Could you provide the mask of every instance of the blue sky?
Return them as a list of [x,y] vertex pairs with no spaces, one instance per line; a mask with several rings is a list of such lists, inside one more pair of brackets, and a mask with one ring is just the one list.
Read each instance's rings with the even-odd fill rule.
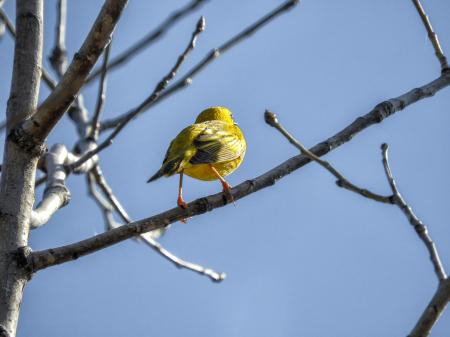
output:
[[[179,270],[144,246],[128,241],[73,262],[39,272],[26,287],[17,336],[223,336],[271,337],[276,336],[404,336],[411,330],[438,285],[425,248],[399,209],[367,200],[337,187],[329,173],[313,163],[289,175],[274,186],[251,195],[231,205],[190,220],[187,224],[175,223],[160,242],[180,257],[227,273],[227,279],[219,285],[189,271]],[[178,180],[175,176],[145,185],[147,178],[158,169],[170,140],[206,106],[228,105],[246,136],[248,146],[244,164],[227,179],[233,185],[258,176],[298,152],[262,120],[266,107],[278,113],[285,126],[308,147],[331,136],[384,100],[395,97],[439,77],[439,66],[421,21],[410,1],[387,0],[305,1],[211,64],[193,82],[191,86],[157,105],[131,124],[100,157],[105,176],[133,219],[145,218],[175,206]],[[437,245],[445,267],[450,271],[450,226],[448,222],[450,90],[445,89],[432,98],[420,102],[358,135],[350,142],[325,157],[351,181],[381,194],[390,192],[381,164],[380,143],[389,143],[392,169],[402,193],[428,228]],[[165,37],[121,69],[110,73],[104,117],[114,117],[139,104],[162,78],[185,47],[200,15],[206,17],[206,28],[196,48],[182,68],[180,76],[207,53],[282,2],[273,0],[239,1],[212,0],[174,27]],[[71,175],[67,183],[73,197],[70,204],[58,212],[47,226],[31,233],[30,244],[34,250],[58,246],[86,238],[104,230],[101,214],[86,192],[84,177]],[[186,1],[152,3],[142,0],[129,2],[113,39],[112,56],[117,54],[146,33]],[[103,1],[69,1],[67,45],[71,56],[80,46]],[[450,3],[445,0],[423,1],[445,52],[450,53]],[[0,41],[0,104],[5,111],[11,74],[13,44],[9,36]],[[184,194],[187,201],[220,191],[220,183],[185,179]],[[71,148],[76,139],[75,128],[65,116],[48,140],[50,145],[60,141]],[[53,49],[56,0],[45,3],[45,56]],[[433,336],[447,336],[450,329],[450,312],[445,312],[433,331]],[[82,90],[90,112],[95,106],[97,84]],[[14,17],[14,1],[7,0],[5,10]],[[49,92],[43,86],[41,94],[43,99]]]

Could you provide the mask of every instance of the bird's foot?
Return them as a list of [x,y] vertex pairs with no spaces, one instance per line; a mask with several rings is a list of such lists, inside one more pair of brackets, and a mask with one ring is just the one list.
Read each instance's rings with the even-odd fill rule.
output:
[[225,181],[220,182],[222,183],[223,189],[223,193],[225,193],[227,197],[227,199],[231,200],[231,201],[235,207],[236,206],[234,198],[232,194],[231,193],[232,186],[227,182]]
[[[177,201],[177,205],[182,209],[187,209],[187,203],[186,203],[181,195],[179,195]],[[180,222],[185,223],[187,223],[187,218],[184,218],[180,219]]]

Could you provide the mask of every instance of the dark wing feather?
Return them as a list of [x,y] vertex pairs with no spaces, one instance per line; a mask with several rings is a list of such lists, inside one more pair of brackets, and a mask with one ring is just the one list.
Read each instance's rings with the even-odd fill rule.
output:
[[197,150],[194,156],[190,159],[190,163],[196,164],[218,163],[233,160],[237,158],[241,155],[243,149],[242,144],[238,137],[233,133],[223,129],[221,123],[217,126],[207,127],[199,136],[194,139],[193,143]]
[[171,152],[174,141],[172,141],[169,146],[167,150],[163,161],[162,166],[146,183],[151,182],[167,174],[173,174],[177,170],[179,165],[181,162],[181,158],[176,158],[173,160],[168,161],[170,152]]

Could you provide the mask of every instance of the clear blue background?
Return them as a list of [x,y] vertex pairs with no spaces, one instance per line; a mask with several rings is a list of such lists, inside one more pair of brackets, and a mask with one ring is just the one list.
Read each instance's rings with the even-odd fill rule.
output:
[[[218,285],[187,270],[179,270],[145,246],[128,241],[76,261],[38,272],[26,288],[17,336],[244,336],[248,337],[299,336],[405,336],[411,330],[438,285],[426,249],[398,208],[367,200],[337,187],[329,173],[312,163],[270,187],[230,205],[190,220],[187,225],[174,224],[161,243],[183,258],[227,273],[227,279]],[[266,107],[278,113],[285,126],[309,147],[331,136],[383,100],[397,96],[439,77],[440,68],[421,22],[411,1],[389,0],[305,1],[214,62],[193,81],[193,85],[158,105],[133,122],[101,156],[102,171],[134,220],[147,217],[175,206],[178,178],[161,179],[149,185],[144,182],[159,166],[169,141],[204,108],[216,104],[230,107],[246,136],[249,148],[243,165],[229,178],[231,185],[258,176],[298,152],[262,120]],[[380,143],[389,142],[392,168],[402,193],[427,226],[439,249],[444,265],[450,272],[449,173],[450,88],[420,102],[358,135],[355,139],[325,157],[353,182],[382,194],[390,193],[381,164]],[[200,13],[206,17],[206,31],[200,36],[197,48],[182,67],[181,75],[211,50],[282,2],[272,0],[246,1],[213,0],[185,19],[156,44],[110,75],[104,117],[119,115],[142,101],[166,73],[186,45]],[[67,244],[104,231],[101,214],[86,192],[84,177],[72,176],[67,180],[72,196],[71,204],[58,212],[47,226],[31,233],[31,247],[36,250]],[[139,1],[130,1],[115,33],[112,52],[114,56],[146,33],[187,1]],[[82,43],[103,1],[69,1],[67,42],[70,58]],[[450,55],[450,3],[446,0],[431,0],[423,2],[444,49]],[[0,43],[0,104],[4,112],[10,85],[13,43],[7,35]],[[188,201],[220,191],[220,184],[185,179],[185,196]],[[49,145],[59,141],[71,148],[76,138],[74,127],[65,116],[49,139]],[[45,3],[45,57],[53,48],[56,0]],[[433,330],[433,336],[449,336],[450,312],[446,312]],[[97,84],[82,90],[89,110],[94,110]],[[14,18],[14,1],[7,0],[5,10]],[[43,85],[41,100],[49,93]]]

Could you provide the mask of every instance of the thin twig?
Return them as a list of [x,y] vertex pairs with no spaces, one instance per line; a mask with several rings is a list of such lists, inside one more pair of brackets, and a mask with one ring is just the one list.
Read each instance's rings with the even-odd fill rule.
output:
[[[283,13],[293,8],[300,0],[289,0],[260,19],[218,47],[212,50],[198,63],[188,71],[186,75],[162,92],[157,102],[159,102],[180,90],[188,86],[192,83],[192,79],[212,62],[225,53],[253,34],[258,30]],[[128,118],[129,115],[133,113],[133,110],[116,117],[102,122],[101,125],[101,131],[114,128]],[[148,104],[143,106],[141,112],[148,110],[156,102],[149,102]]]
[[425,245],[429,253],[431,261],[434,267],[435,272],[439,282],[445,280],[447,276],[444,269],[434,242],[433,241],[430,236],[427,228],[422,222],[414,213],[411,207],[406,202],[400,193],[396,185],[396,183],[392,174],[388,160],[388,145],[383,143],[381,147],[383,159],[383,164],[387,178],[393,194],[393,203],[398,206],[405,215],[416,232]]
[[35,184],[35,188],[41,185],[46,182],[48,177],[47,178],[47,174],[46,174],[41,177],[36,179]]
[[176,75],[179,69],[185,60],[187,56],[195,47],[196,41],[199,34],[204,31],[205,23],[204,17],[201,17],[197,23],[195,31],[192,34],[191,40],[186,48],[178,58],[176,63],[167,75],[159,82],[150,96],[130,113],[125,120],[123,120],[111,134],[98,147],[93,150],[88,152],[80,158],[81,159],[66,168],[70,171],[74,170],[77,166],[81,165],[92,157],[112,144],[114,139],[134,117],[138,115],[146,105],[152,103],[158,99],[160,95],[170,82]]
[[104,53],[100,79],[97,99],[96,106],[93,118],[91,123],[91,127],[89,137],[96,141],[98,139],[100,126],[99,123],[100,118],[103,108],[106,96],[107,82],[107,76],[109,59],[112,40],[106,48]]
[[264,115],[266,123],[273,127],[277,130],[294,146],[301,151],[301,153],[313,160],[330,172],[334,176],[337,178],[336,184],[340,187],[347,189],[367,198],[380,202],[385,203],[392,204],[393,202],[391,196],[383,196],[372,192],[366,189],[361,188],[353,184],[340,173],[327,161],[323,160],[310,151],[287,131],[279,121],[276,114],[267,110],[266,110]]
[[131,218],[118,200],[114,195],[112,190],[104,177],[99,165],[95,165],[92,169],[91,172],[94,178],[96,183],[100,188],[108,201],[111,205],[117,212],[124,222],[128,223],[132,222]]
[[52,51],[52,53],[49,59],[53,67],[56,71],[59,77],[62,77],[67,67],[67,54],[65,42],[66,30],[67,4],[67,0],[58,0],[58,15],[56,27],[55,41],[55,45]]
[[[205,213],[216,208],[222,207],[227,204],[227,198],[223,198],[223,192],[213,195],[201,198],[189,203],[185,210],[177,207],[151,217],[137,221],[105,233],[65,246],[34,252],[30,255],[29,264],[30,270],[35,271],[73,260],[81,256],[87,255],[143,233],[165,227],[181,219]],[[370,112],[358,118],[352,123],[331,137],[313,147],[310,151],[317,156],[322,156],[354,138],[358,133],[372,125],[380,123],[386,118],[418,101],[431,96],[442,89],[450,85],[450,75],[443,75],[435,80],[419,88],[414,89],[402,95],[379,104]],[[312,161],[304,155],[298,155],[289,159],[258,177],[242,183],[229,190],[235,201],[262,189],[273,185],[280,179]]]
[[[204,4],[208,0],[193,0],[192,2],[186,5],[186,6],[175,11],[156,28],[140,40],[121,53],[110,61],[107,67],[108,70],[112,70],[125,63],[144,49],[164,36],[164,34],[180,20]],[[94,71],[92,75],[86,80],[87,84],[102,74],[102,68]]]
[[[113,209],[117,212],[124,222],[128,224],[132,222],[132,221],[122,205],[115,196],[111,188],[104,177],[100,168],[97,164],[89,175],[93,181],[95,181],[102,191],[106,199],[101,199],[93,186],[89,187],[91,194],[96,200],[98,205],[102,207],[105,219],[109,227],[109,230],[120,227],[122,225],[114,221],[112,214]],[[141,241],[157,252],[159,254],[171,262],[178,268],[184,268],[208,277],[215,282],[220,282],[224,280],[227,274],[214,271],[213,269],[203,267],[203,266],[181,259],[166,249],[158,242],[154,239],[154,232],[140,234],[142,235],[135,238]],[[92,183],[89,179],[87,183]],[[164,229],[159,229],[155,231],[160,231]]]
[[3,8],[0,5],[0,19],[4,24],[6,28],[12,37],[15,38],[16,34],[15,30],[14,25],[7,15]]
[[[1,18],[0,16],[0,41],[3,36],[5,32],[6,28],[5,29],[5,24]],[[0,0],[0,9],[2,9],[4,2],[4,0]]]
[[353,184],[340,173],[328,162],[320,158],[310,151],[305,147],[287,131],[279,121],[275,113],[266,110],[265,115],[264,114],[266,123],[278,130],[288,141],[301,151],[300,152],[326,169],[339,180],[335,183],[339,186],[347,189],[368,198],[379,202],[397,205],[403,212],[419,236],[426,246],[430,254],[430,258],[432,262],[439,281],[445,280],[446,275],[434,243],[429,235],[426,227],[417,217],[413,212],[411,208],[404,200],[397,188],[389,166],[387,155],[388,148],[387,144],[382,144],[383,161],[383,166],[393,194],[389,196],[382,196],[361,188]]
[[450,300],[450,278],[448,278],[443,267],[435,244],[428,232],[427,227],[419,220],[410,207],[403,198],[398,189],[390,168],[388,158],[388,144],[383,144],[381,146],[385,173],[393,194],[387,197],[381,196],[360,188],[351,183],[346,179],[332,166],[307,149],[286,130],[279,122],[276,114],[266,110],[265,115],[265,119],[266,123],[275,128],[287,138],[290,143],[300,150],[302,154],[321,165],[337,178],[337,182],[338,186],[348,189],[367,198],[380,202],[394,204],[400,208],[428,250],[434,270],[439,282],[439,287],[430,303],[419,320],[409,337],[418,337],[427,336]]
[[217,282],[221,282],[226,278],[226,274],[222,272],[217,272],[212,269],[203,267],[203,266],[181,259],[166,249],[158,242],[151,236],[151,233],[144,233],[139,236],[143,242],[153,249],[162,256],[169,260],[171,262],[178,268],[182,268],[190,270],[202,275],[209,277],[212,281]]
[[431,42],[435,52],[435,54],[441,66],[441,72],[444,73],[450,71],[450,69],[445,56],[442,49],[437,35],[434,31],[432,27],[431,23],[420,1],[421,0],[412,0],[413,3],[427,31],[429,40]]

